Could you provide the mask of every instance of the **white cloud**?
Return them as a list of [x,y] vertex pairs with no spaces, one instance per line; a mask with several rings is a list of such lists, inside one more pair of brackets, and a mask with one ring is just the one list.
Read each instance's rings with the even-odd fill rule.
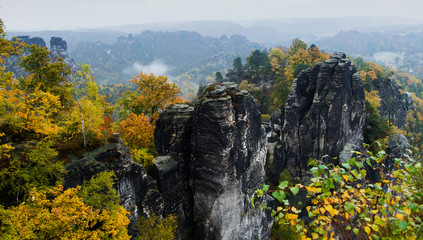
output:
[[160,75],[166,75],[167,71],[169,71],[171,67],[159,61],[153,61],[153,62],[147,65],[143,65],[137,62],[135,62],[130,66],[124,69],[123,73],[134,76],[141,72],[149,74],[152,73],[157,76]]

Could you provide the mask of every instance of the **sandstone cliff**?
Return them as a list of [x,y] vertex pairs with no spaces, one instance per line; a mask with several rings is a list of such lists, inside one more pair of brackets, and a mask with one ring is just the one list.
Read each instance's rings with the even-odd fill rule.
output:
[[264,169],[266,152],[266,137],[261,124],[260,114],[253,98],[246,91],[238,91],[235,86],[227,84],[212,86],[206,89],[195,106],[177,105],[168,109],[159,117],[155,134],[157,153],[162,154],[167,154],[174,159],[168,163],[176,165],[177,172],[171,177],[161,174],[158,179],[159,189],[171,178],[179,179],[174,184],[174,192],[179,192],[182,198],[168,198],[164,196],[165,204],[175,208],[167,208],[168,213],[176,213],[187,217],[183,220],[193,225],[191,234],[192,239],[265,239],[269,237],[271,221],[267,213],[251,206],[250,199],[255,190],[264,183],[265,175]]
[[351,150],[361,150],[363,137],[362,132],[365,121],[365,97],[361,78],[355,67],[346,59],[344,54],[340,54],[322,63],[318,63],[311,69],[305,70],[294,81],[286,103],[282,112],[280,122],[281,122],[279,143],[281,147],[275,161],[278,169],[288,169],[292,176],[304,176],[307,172],[307,166],[309,158],[319,159],[325,155],[336,157],[342,162],[351,156]]

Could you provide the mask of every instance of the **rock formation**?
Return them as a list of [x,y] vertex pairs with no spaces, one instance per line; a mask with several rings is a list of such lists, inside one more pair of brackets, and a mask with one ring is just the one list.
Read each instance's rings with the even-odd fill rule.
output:
[[400,129],[404,127],[406,117],[410,109],[414,106],[414,102],[412,98],[410,93],[401,93],[395,79],[389,78],[384,81],[384,84],[380,87],[379,92],[381,106],[378,108],[380,116],[388,120]]
[[42,38],[38,37],[22,36],[17,36],[18,39],[24,42],[29,45],[34,45],[34,44],[38,45],[42,47],[46,47],[46,43],[45,42]]
[[[50,41],[50,51],[53,52],[49,55],[52,60],[56,56],[63,58],[64,62],[73,70],[77,70],[79,69],[77,65],[73,59],[69,55],[67,49],[67,45],[66,41],[61,38],[57,37],[52,37]],[[16,78],[21,77],[25,77],[26,73],[23,69],[18,66],[19,58],[29,55],[29,51],[25,51],[19,56],[13,56],[9,57],[5,65],[6,71],[9,72],[13,72]],[[29,45],[38,45],[42,47],[46,47],[46,42],[41,38],[37,37],[21,36],[16,37],[22,41]]]
[[[231,84],[210,86],[204,91],[195,107],[184,105],[176,105],[164,111],[158,119],[155,135],[157,153],[170,155],[156,164],[157,169],[164,169],[158,178],[159,190],[161,186],[167,186],[169,179],[179,179],[173,182],[174,190],[182,197],[175,198],[173,193],[169,197],[164,196],[165,206],[165,211],[185,216],[185,224],[190,223],[194,226],[191,233],[191,239],[267,239],[270,233],[271,220],[266,212],[251,207],[250,199],[255,190],[264,183],[265,175],[264,168],[266,153],[266,137],[261,124],[260,114],[253,98],[245,91],[239,91]],[[188,239],[186,234],[183,239]]]
[[157,188],[157,184],[146,172],[142,165],[134,162],[127,147],[119,139],[119,142],[105,145],[105,146],[87,154],[82,158],[67,166],[68,173],[65,178],[65,188],[74,187],[78,185],[82,185],[84,181],[90,180],[92,176],[102,171],[113,170],[117,176],[116,188],[120,197],[122,206],[132,214],[129,217],[131,223],[128,230],[130,234],[136,234],[136,229],[135,224],[140,216],[149,216],[153,213],[160,216],[163,212],[164,206],[163,199]]
[[294,81],[281,117],[281,130],[280,143],[282,147],[276,160],[276,166],[289,170],[291,176],[302,176],[306,174],[309,158],[318,159],[325,155],[332,157],[338,157],[341,162],[351,157],[351,150],[361,150],[363,137],[362,132],[365,121],[365,97],[361,78],[355,67],[346,59],[344,53],[333,57],[323,63],[318,63],[311,69],[305,70]]
[[50,49],[52,52],[52,54],[57,56],[63,59],[66,64],[73,70],[77,70],[77,66],[73,59],[70,57],[67,49],[67,45],[66,41],[59,37],[52,37],[50,41]]

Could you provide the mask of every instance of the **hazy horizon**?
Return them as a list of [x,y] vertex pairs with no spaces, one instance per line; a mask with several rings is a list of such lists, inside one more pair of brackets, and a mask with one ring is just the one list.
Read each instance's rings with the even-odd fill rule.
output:
[[118,1],[100,0],[0,0],[0,15],[7,29],[13,31],[58,30],[64,30],[82,28],[95,28],[112,26],[166,22],[165,23],[199,21],[221,21],[244,22],[254,20],[279,19],[320,18],[374,16],[401,17],[408,23],[421,23],[423,19],[423,2],[418,2],[414,0],[404,0],[400,1],[390,0],[374,0],[370,2],[365,0],[358,0],[353,2],[345,0],[303,0],[299,1],[283,0],[274,0],[259,2],[253,0],[235,1],[213,0],[185,0],[181,1],[171,0],[163,0],[159,1],[149,0],[138,1],[134,0],[124,0]]

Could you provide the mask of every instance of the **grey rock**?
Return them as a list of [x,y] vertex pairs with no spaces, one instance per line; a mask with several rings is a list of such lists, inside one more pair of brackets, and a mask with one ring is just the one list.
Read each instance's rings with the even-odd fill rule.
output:
[[66,168],[68,172],[65,178],[64,188],[74,187],[78,185],[82,185],[84,181],[90,180],[92,176],[103,171],[114,171],[117,177],[115,186],[120,196],[121,204],[125,209],[131,213],[129,217],[131,223],[128,228],[128,232],[132,235],[136,235],[137,231],[135,225],[140,216],[150,216],[151,214],[162,215],[164,210],[164,204],[163,199],[157,188],[157,184],[152,178],[148,176],[144,168],[139,164],[134,162],[127,147],[120,141],[115,144],[109,144],[85,155],[84,157],[69,164]]
[[311,69],[305,70],[294,81],[286,103],[284,107],[283,122],[280,143],[283,147],[276,160],[280,164],[290,172],[291,176],[303,176],[308,173],[307,166],[309,158],[318,159],[327,154],[331,157],[337,157],[341,161],[347,160],[350,150],[361,150],[363,138],[362,134],[365,118],[364,112],[365,100],[363,85],[359,74],[349,60],[344,59],[344,53],[333,57],[323,63],[318,63]]
[[[261,119],[255,101],[248,93],[235,90],[233,84],[217,85],[212,91],[202,93],[203,99],[196,104],[194,109],[177,110],[173,107],[164,111],[158,118],[155,136],[163,136],[155,144],[158,153],[171,156],[174,160],[165,157],[156,164],[157,171],[162,173],[157,175],[159,189],[165,199],[165,206],[174,206],[170,210],[181,215],[185,216],[185,227],[190,223],[194,228],[186,230],[179,238],[186,239],[264,239],[269,238],[272,221],[268,213],[252,207],[250,199],[257,188],[264,184],[265,178],[264,168],[267,148],[267,142],[265,132],[261,125]],[[170,195],[164,194],[168,182],[172,182],[174,187]],[[159,169],[173,169],[176,161],[178,165],[178,171],[165,171]],[[166,162],[166,168],[159,162]],[[173,172],[166,176],[165,172]]]
[[378,109],[381,117],[387,119],[396,126],[401,129],[404,127],[406,117],[410,109],[414,108],[414,102],[412,98],[410,93],[401,93],[395,79],[389,78],[384,81],[384,84],[380,87],[379,92],[381,106]]

